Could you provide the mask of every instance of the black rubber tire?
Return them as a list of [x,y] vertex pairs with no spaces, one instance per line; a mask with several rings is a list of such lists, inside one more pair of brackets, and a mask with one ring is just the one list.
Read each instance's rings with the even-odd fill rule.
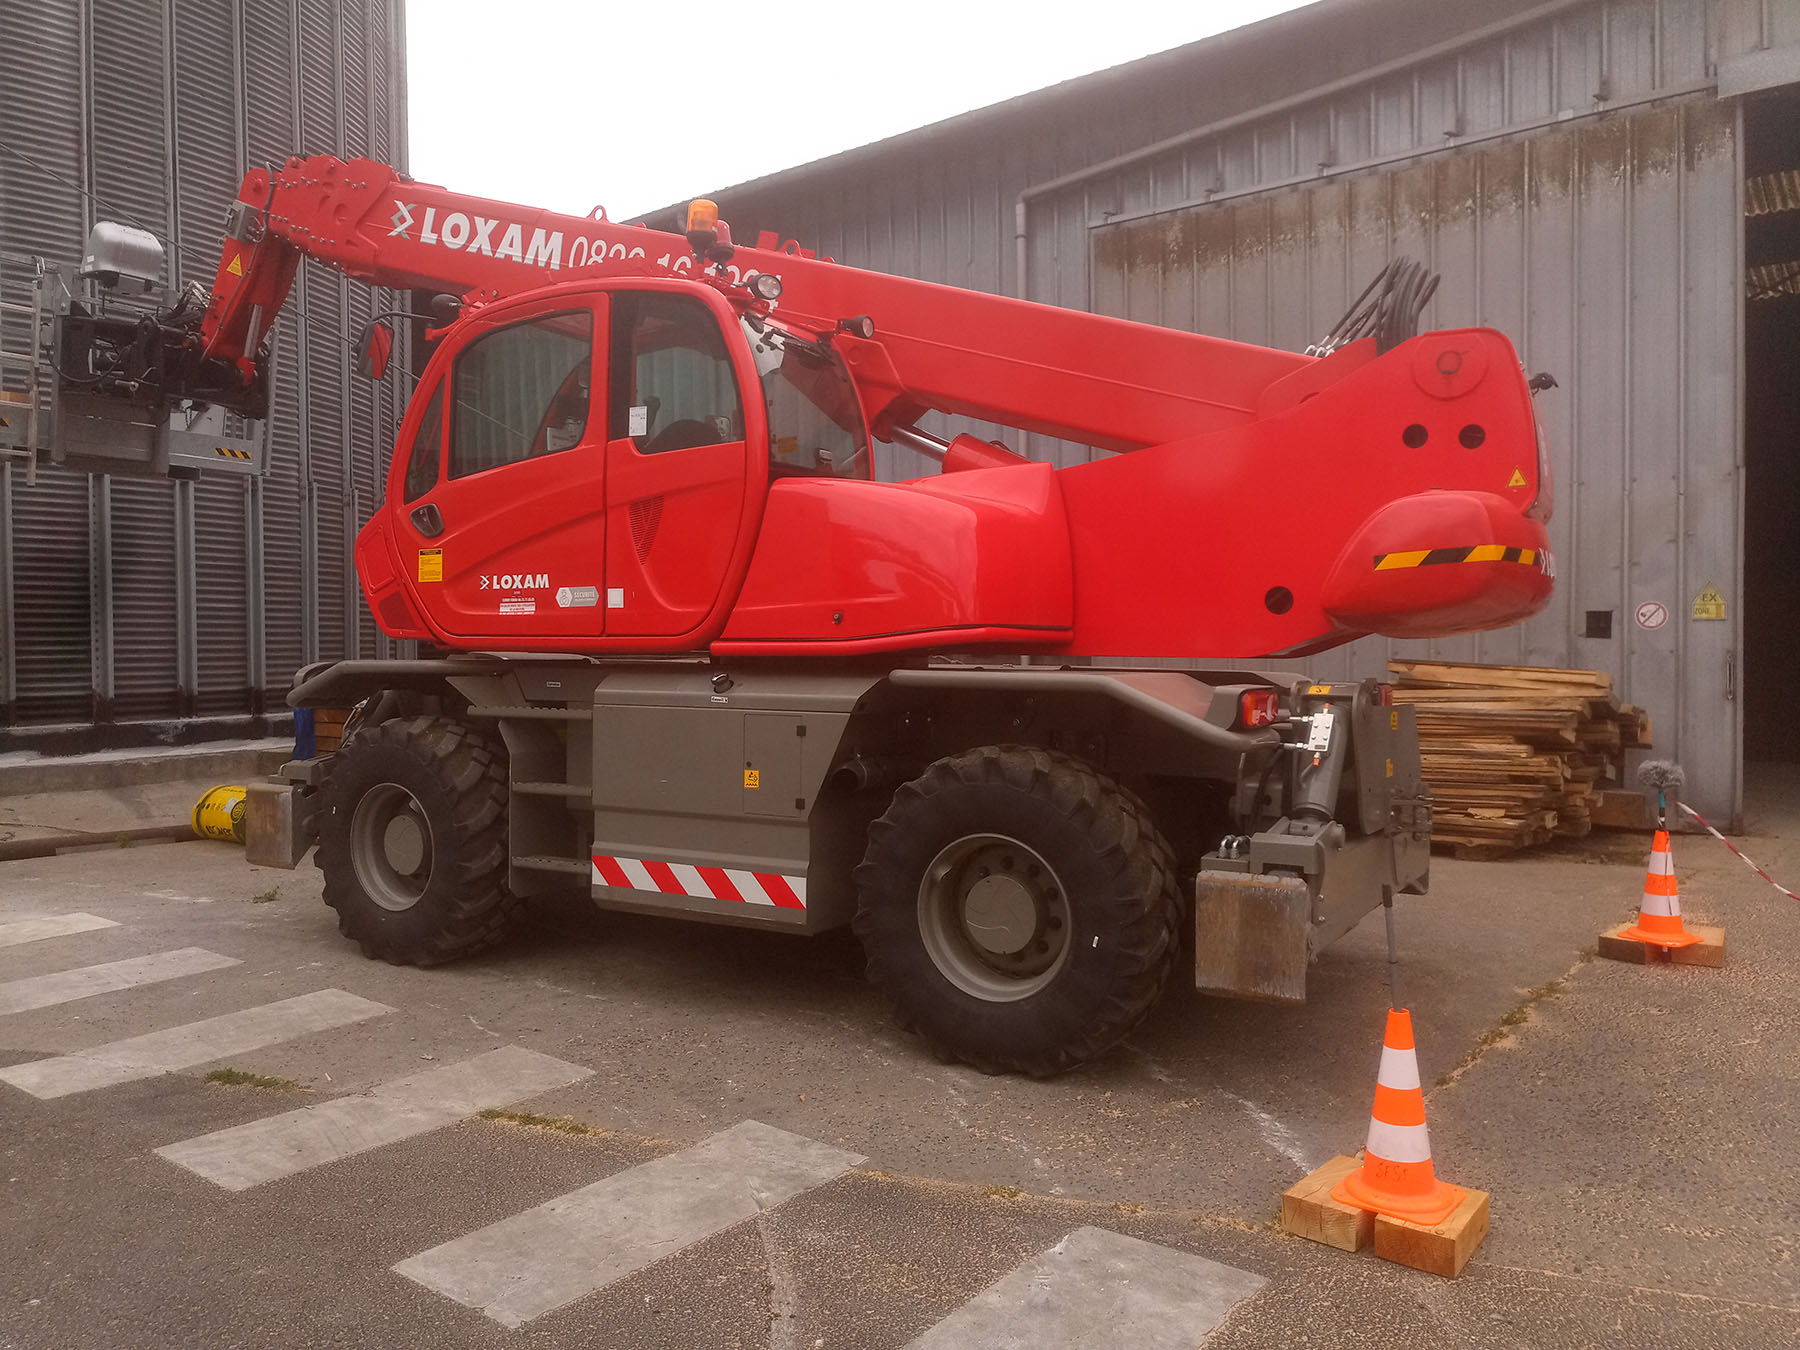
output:
[[[470,955],[503,941],[522,907],[508,887],[507,822],[508,787],[505,750],[492,739],[457,721],[418,715],[363,728],[338,752],[323,794],[318,857],[324,877],[324,901],[337,912],[340,932],[358,943],[365,956],[395,964],[431,966]],[[352,825],[355,809],[366,793],[384,784],[395,784],[412,794],[430,827],[430,869],[419,900],[406,910],[385,909],[370,896],[356,870]]]
[[[1180,907],[1174,887],[1172,854],[1138,800],[1079,759],[1033,747],[990,745],[941,759],[897,792],[886,814],[871,827],[868,848],[856,875],[860,900],[854,927],[866,953],[868,978],[891,1004],[901,1025],[923,1037],[940,1057],[967,1062],[980,1070],[1050,1077],[1105,1053],[1127,1035],[1159,998],[1178,959]],[[1062,885],[1070,913],[1068,952],[1044,988],[1014,1001],[994,1001],[968,992],[941,972],[921,933],[920,892],[928,868],[955,840],[979,833],[999,834],[1025,845],[1051,866]]]

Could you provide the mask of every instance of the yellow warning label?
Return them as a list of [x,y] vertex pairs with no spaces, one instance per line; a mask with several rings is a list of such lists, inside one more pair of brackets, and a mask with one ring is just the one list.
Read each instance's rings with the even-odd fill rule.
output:
[[1516,467],[1506,485],[1510,488],[1521,488],[1526,486],[1527,482],[1520,468]]
[[1398,732],[1399,722],[1398,710],[1390,711],[1390,730]]
[[417,579],[419,583],[432,582],[443,582],[443,562],[442,549],[420,549],[417,554]]
[[234,255],[226,268],[227,273],[236,276],[243,276],[243,269],[241,263],[241,254],[239,255]]
[[1394,775],[1394,761],[1389,757],[1386,761],[1386,777],[1391,779]]
[[1725,620],[1727,616],[1727,607],[1723,596],[1714,584],[1708,583],[1694,600],[1692,606],[1692,619],[1697,620]]
[[760,774],[758,770],[747,768],[744,772],[744,789],[760,789]]
[[1315,685],[1309,686],[1307,693],[1314,696],[1322,695],[1329,696],[1332,688],[1330,685]]

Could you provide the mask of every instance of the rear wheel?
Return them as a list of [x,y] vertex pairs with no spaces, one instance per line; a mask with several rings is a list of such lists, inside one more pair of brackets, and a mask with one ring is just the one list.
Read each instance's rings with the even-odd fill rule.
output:
[[340,932],[359,943],[365,955],[399,964],[432,965],[474,953],[503,939],[520,907],[507,885],[506,821],[507,787],[504,750],[485,736],[448,718],[417,717],[391,720],[359,731],[338,753],[326,787],[319,851],[326,903],[338,912]]
[[869,978],[894,1006],[901,1021],[944,1055],[985,1069],[1049,1076],[1097,1056],[1126,1036],[1160,995],[1177,958],[1179,910],[1169,852],[1137,799],[1077,759],[1036,748],[983,747],[943,759],[898,792],[888,811],[871,829],[869,847],[857,876],[860,891],[856,930],[867,953]]

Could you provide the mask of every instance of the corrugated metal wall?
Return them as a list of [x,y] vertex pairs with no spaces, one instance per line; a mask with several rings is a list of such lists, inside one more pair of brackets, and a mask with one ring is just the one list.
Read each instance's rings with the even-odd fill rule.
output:
[[[34,488],[15,464],[0,474],[0,732],[52,725],[224,716],[279,710],[292,673],[305,659],[388,652],[356,590],[348,553],[384,477],[403,393],[393,385],[351,387],[346,355],[357,324],[393,299],[310,268],[299,299],[281,320],[269,473],[262,479],[173,483],[42,470]],[[95,218],[128,218],[164,236],[171,282],[211,281],[225,210],[247,163],[278,162],[293,153],[363,154],[405,167],[402,0],[0,0],[0,50],[9,54],[0,150],[0,249],[36,254],[71,267]]]
[[[1702,810],[1739,814],[1741,716],[1727,684],[1740,641],[1741,244],[1738,110],[1711,94],[1719,60],[1800,40],[1800,5],[1788,0],[1569,0],[1563,3],[1367,0],[1322,6],[718,195],[740,237],[771,228],[851,264],[1018,294],[1015,202],[1026,200],[1024,290],[1031,298],[1295,349],[1317,338],[1392,253],[1418,255],[1446,276],[1428,323],[1491,323],[1511,335],[1531,370],[1553,370],[1563,386],[1540,400],[1555,455],[1559,588],[1550,610],[1526,627],[1430,646],[1453,658],[1587,665],[1612,671],[1623,695],[1653,709],[1659,752],[1680,755]],[[1370,641],[1308,662],[1326,675],[1379,670],[1389,644]],[[1728,597],[1727,622],[1688,621],[1691,599],[1709,581]],[[1026,437],[1033,457],[1066,464],[1087,458],[1087,449]],[[1636,604],[1655,599],[1677,616],[1655,633],[1632,624]],[[889,477],[930,471],[906,451],[890,450],[877,463]],[[1588,610],[1612,611],[1612,639],[1584,638]]]

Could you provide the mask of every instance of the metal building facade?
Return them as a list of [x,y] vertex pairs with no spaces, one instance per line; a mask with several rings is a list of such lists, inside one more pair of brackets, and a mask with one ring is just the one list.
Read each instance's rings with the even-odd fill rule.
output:
[[[212,734],[280,713],[292,673],[307,659],[388,652],[354,585],[350,544],[379,490],[401,407],[398,387],[351,381],[345,353],[380,293],[308,267],[280,324],[268,474],[262,478],[172,481],[74,473],[42,463],[33,487],[17,462],[0,469],[0,747],[42,738],[50,727],[73,727],[92,740]],[[0,51],[7,52],[6,113],[0,121],[0,249],[44,257],[71,272],[96,218],[127,219],[164,239],[168,284],[212,283],[225,212],[246,167],[305,153],[363,154],[405,167],[403,0],[0,0]]]
[[[1784,0],[1564,0],[1560,3],[1365,0],[1319,5],[716,195],[741,237],[770,228],[847,262],[1296,350],[1320,336],[1388,257],[1410,253],[1444,274],[1428,326],[1495,325],[1514,339],[1529,370],[1553,372],[1562,387],[1538,399],[1551,445],[1558,506],[1550,528],[1560,581],[1549,610],[1517,629],[1427,644],[1368,639],[1306,661],[1322,678],[1379,674],[1390,654],[1608,669],[1621,696],[1652,709],[1658,749],[1685,764],[1695,804],[1732,820],[1741,813],[1742,491],[1743,131],[1738,100],[1720,96],[1720,72],[1800,45],[1800,6]],[[1726,622],[1688,621],[1689,602],[1709,584],[1728,599]],[[1030,437],[1033,456],[1067,464],[1094,452]],[[1676,619],[1653,631],[1633,625],[1636,605],[1660,601]],[[894,449],[882,469],[901,477],[930,470]],[[1591,614],[1610,614],[1610,638],[1590,637]]]

